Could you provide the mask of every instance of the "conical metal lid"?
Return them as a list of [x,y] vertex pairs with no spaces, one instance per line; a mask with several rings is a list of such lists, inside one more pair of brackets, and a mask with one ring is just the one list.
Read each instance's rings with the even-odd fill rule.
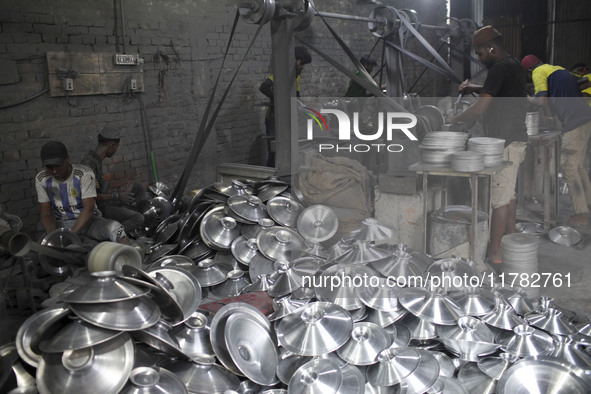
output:
[[373,284],[368,284],[364,286],[355,288],[358,296],[363,304],[373,309],[386,312],[400,309],[398,298],[402,292],[397,288],[389,285],[389,281],[385,278],[377,278],[376,274],[376,281],[377,286]]
[[167,369],[177,376],[185,385],[190,393],[223,393],[228,390],[234,390],[238,389],[240,382],[239,378],[230,371],[217,364],[203,364],[181,360],[172,360],[162,365]]
[[241,196],[234,196],[229,198],[227,204],[229,209],[236,215],[246,223],[252,224],[256,223],[260,220],[268,217],[267,209],[259,197],[252,195],[245,195]]
[[304,306],[283,318],[277,328],[277,336],[280,344],[287,349],[298,355],[315,356],[334,351],[344,344],[349,338],[353,323],[350,314],[344,309],[336,305],[324,302],[314,302]]
[[382,327],[385,327],[399,320],[409,313],[408,311],[402,307],[399,303],[397,308],[389,311],[381,311],[374,309],[369,308],[367,318],[364,320],[377,324]]
[[452,296],[461,307],[465,310],[467,315],[474,316],[482,316],[492,311],[495,307],[495,296],[491,291],[478,287],[467,287],[459,291],[452,293]]
[[357,240],[370,241],[380,241],[388,239],[393,236],[393,230],[390,228],[381,224],[377,219],[371,218],[363,219],[359,228],[352,231],[350,234],[351,237]]
[[395,325],[399,326],[401,325],[406,327],[409,330],[411,339],[424,340],[429,340],[437,337],[436,326],[432,323],[424,319],[422,319],[412,314],[407,314]]
[[548,308],[544,314],[537,314],[537,313],[526,316],[528,323],[533,326],[552,334],[559,335],[572,335],[578,332],[575,326],[565,318],[560,310],[553,308]]
[[502,346],[496,343],[488,342],[450,339],[442,338],[441,341],[449,351],[457,355],[458,358],[463,361],[470,361],[474,362],[478,361],[479,357],[489,355],[497,351]]
[[439,326],[437,332],[440,338],[445,339],[449,339],[461,341],[490,342],[494,342],[494,336],[493,334],[485,323],[474,317],[470,316],[465,316],[458,319],[457,326]]
[[65,302],[70,303],[84,303],[88,304],[105,303],[127,300],[143,296],[147,294],[149,290],[135,286],[118,278],[116,272],[112,271],[91,272],[91,280],[86,284],[77,288],[73,292],[63,293],[58,297]]
[[326,261],[328,257],[328,251],[327,251],[318,243],[308,240],[305,241],[306,248],[304,251],[305,254],[311,256],[320,258]]
[[388,251],[372,244],[366,241],[358,241],[354,243],[352,248],[341,255],[330,261],[339,264],[341,263],[346,264],[366,264],[387,258],[391,255]]
[[423,267],[416,263],[411,254],[404,251],[396,251],[391,255],[382,259],[370,262],[368,265],[386,277],[390,276],[398,278],[411,278],[409,277],[418,278],[423,277],[425,273]]
[[304,239],[294,230],[287,228],[278,226],[274,226],[266,229],[260,232],[257,237],[257,244],[261,253],[267,258],[273,260],[291,260],[301,255],[305,247]]
[[271,331],[269,331],[248,314],[237,312],[228,317],[225,327],[225,342],[233,361],[243,374],[252,381],[264,386],[270,386],[279,382],[276,372],[279,360],[277,346],[277,341]]
[[225,305],[214,314],[211,324],[210,337],[211,344],[218,359],[227,369],[237,375],[242,376],[242,372],[234,362],[232,357],[226,344],[225,328],[229,317],[236,313],[241,313],[249,315],[268,331],[271,332],[271,324],[267,317],[260,311],[252,305],[242,302],[234,302]]
[[343,238],[338,241],[332,246],[328,250],[329,255],[327,259],[330,262],[334,260],[338,257],[342,255],[346,252],[352,250],[353,246],[356,241],[350,238],[346,239]]
[[278,180],[265,180],[267,181],[258,182],[253,185],[254,187],[253,194],[256,194],[262,201],[266,201],[282,193],[288,189],[289,184]]
[[312,357],[306,356],[290,355],[280,360],[277,367],[276,373],[281,382],[285,384],[289,384],[289,382],[294,375],[297,370],[302,366],[312,360]]
[[136,339],[148,345],[153,348],[173,356],[178,357],[186,358],[189,356],[184,354],[180,348],[177,340],[170,333],[172,326],[164,320],[159,320],[157,323],[143,330],[139,330],[132,333],[132,336]]
[[[44,353],[37,370],[36,381],[39,391],[45,393],[105,393],[109,392],[116,393],[124,387],[132,371],[134,359],[134,345],[129,335],[124,333],[108,341],[93,347],[74,350],[68,350],[63,353]],[[129,302],[134,300],[122,301],[120,302]],[[109,379],[104,378],[109,375]]]
[[449,377],[445,377],[440,374],[433,386],[428,389],[425,393],[428,394],[470,394],[463,384],[456,379]]
[[252,282],[256,282],[261,275],[268,275],[269,277],[275,273],[275,262],[267,258],[261,254],[257,255],[251,259],[248,269],[249,276]]
[[157,323],[161,315],[160,310],[155,302],[146,296],[126,300],[99,304],[70,304],[71,310],[81,319],[99,327],[112,330],[125,331],[133,331],[145,329]]
[[479,370],[476,363],[466,363],[458,370],[458,379],[470,393],[496,394],[497,380],[491,378],[487,375]]
[[201,302],[202,296],[201,286],[197,278],[188,271],[177,267],[164,267],[160,268],[153,268],[148,270],[147,274],[165,287],[179,305],[183,313],[181,321],[173,321],[172,324],[177,324],[187,319],[198,307]]
[[51,353],[57,353],[89,347],[97,345],[107,341],[121,334],[121,332],[117,331],[109,330],[98,327],[76,318],[72,320],[69,324],[62,328],[50,338],[45,339],[39,344],[39,348],[44,352]]
[[213,187],[220,192],[230,197],[233,196],[244,196],[250,194],[251,191],[248,188],[246,184],[238,180],[232,180],[231,184],[227,185],[220,182],[213,183]]
[[266,228],[275,226],[276,224],[272,219],[268,218],[264,218],[260,220],[255,224],[244,224],[241,229],[241,233],[244,238],[248,239],[253,238],[257,238],[259,232]]
[[267,201],[267,211],[270,217],[277,223],[283,226],[294,228],[297,226],[299,216],[304,211],[304,207],[297,201],[291,198],[280,196],[276,196]]
[[122,269],[125,276],[123,279],[148,287],[151,291],[150,295],[166,319],[170,322],[174,324],[182,321],[184,317],[184,312],[182,307],[173,294],[169,290],[171,284],[164,281],[159,281],[157,280],[146,272],[133,266],[126,266]]
[[210,210],[203,218],[200,227],[200,234],[201,238],[210,248],[223,250],[225,249],[229,249],[233,240],[240,235],[240,230],[241,224],[237,223],[236,220],[225,215],[223,206],[219,206]]
[[526,292],[521,288],[516,287],[512,288],[501,288],[495,289],[495,294],[500,295],[503,299],[507,303],[513,307],[516,313],[522,316],[531,312],[534,310],[533,301],[528,297]]
[[297,259],[292,262],[285,260],[277,260],[274,265],[276,273],[271,276],[272,283],[269,289],[268,294],[272,297],[282,296],[290,293],[294,290],[303,286],[304,277],[312,278],[318,272],[318,263],[317,259],[304,257]]
[[502,349],[507,352],[515,355],[519,357],[533,356],[548,355],[553,352],[555,347],[553,338],[548,334],[540,330],[534,328],[526,324],[516,326],[513,330],[513,333],[509,332],[502,332],[496,337],[496,342],[502,345]]
[[348,310],[354,310],[359,308],[363,305],[356,292],[356,287],[362,282],[363,278],[377,277],[377,274],[372,270],[364,266],[356,265],[335,264],[325,270],[314,278],[313,278],[316,297],[321,301],[332,302]]
[[516,314],[514,309],[509,305],[502,303],[498,303],[492,311],[485,315],[481,316],[481,320],[487,324],[493,327],[498,328],[505,330],[512,330],[517,326],[527,322]]
[[567,336],[554,335],[555,350],[549,355],[558,358],[585,371],[591,371],[591,355],[581,349],[581,345],[574,342]]
[[438,363],[440,368],[439,372],[440,376],[452,378],[455,374],[455,366],[452,361],[450,357],[445,353],[438,351],[431,351],[430,353],[434,356]]
[[407,378],[419,367],[421,355],[418,351],[410,348],[390,348],[379,353],[377,357],[377,363],[372,365],[367,368],[366,375],[367,381],[376,386],[390,386],[401,383]]
[[196,311],[182,324],[176,326],[170,331],[170,335],[177,340],[179,348],[183,351],[183,353],[190,357],[201,355],[206,355],[213,356],[214,354],[210,341],[210,319],[203,313]]
[[331,360],[325,359],[313,359],[300,367],[293,375],[289,382],[288,391],[289,394],[336,394],[343,381],[343,375],[338,365]]
[[[479,273],[474,266],[474,263],[463,258],[455,257],[447,258],[436,261],[428,267],[427,272],[430,277],[437,277],[439,283],[442,283],[445,290],[455,290],[459,288],[469,286],[469,283],[463,278],[468,278],[479,277]],[[460,280],[453,280],[456,278],[460,278]],[[462,286],[457,286],[458,282]]]
[[384,327],[384,328],[389,335],[392,339],[392,343],[391,347],[404,347],[408,346],[411,340],[411,335],[410,331],[406,326],[402,324],[395,323]]
[[343,375],[343,380],[337,394],[365,394],[365,377],[358,367],[350,364],[345,365],[340,367]]
[[415,370],[407,377],[403,381],[401,386],[406,389],[407,392],[420,393],[427,392],[436,382],[439,376],[439,365],[435,357],[431,353],[430,351],[422,350],[417,350],[420,357],[419,364]]
[[318,205],[313,205],[303,210],[297,219],[297,229],[304,238],[313,242],[322,242],[330,239],[337,232],[339,224],[338,218],[335,212],[328,206],[317,204]]
[[212,258],[208,258],[200,261],[196,264],[197,268],[194,272],[197,279],[201,286],[206,287],[216,285],[225,281],[229,272],[233,270],[233,268],[230,264],[216,263]]
[[245,239],[242,235],[233,241],[231,245],[231,250],[232,254],[236,260],[243,264],[248,266],[253,258],[259,254],[256,238]]
[[298,310],[303,306],[309,303],[311,301],[308,299],[297,299],[292,296],[282,296],[284,297],[275,298],[273,301],[273,306],[274,312],[268,316],[270,321],[275,321],[284,317]]
[[240,294],[252,292],[268,291],[273,283],[272,280],[268,274],[260,274],[257,280],[246,286],[241,290]]
[[194,261],[198,260],[205,257],[213,251],[206,246],[204,242],[199,237],[186,244],[183,248],[179,250],[179,254],[186,256],[190,258]]
[[502,353],[497,357],[485,357],[479,360],[478,360],[477,364],[480,371],[481,371],[491,378],[496,380],[500,379],[504,372],[512,366],[516,362],[519,360],[519,357],[513,354],[509,353]]
[[132,370],[129,378],[129,382],[120,393],[123,394],[147,394],[170,393],[187,394],[188,392],[183,382],[174,374],[164,368],[154,367],[139,367]]
[[214,286],[211,289],[211,293],[215,296],[221,298],[233,297],[239,295],[243,289],[252,283],[244,271],[240,270],[232,270],[227,274],[227,278],[224,282]]
[[453,300],[444,294],[446,293],[441,289],[437,289],[430,291],[420,288],[406,288],[402,293],[399,300],[403,307],[416,316],[436,324],[445,325],[454,325],[459,318],[466,315],[465,311]]
[[565,226],[559,226],[549,230],[548,235],[549,239],[554,243],[561,245],[570,246],[577,244],[582,238],[580,233],[575,229],[571,227]]
[[384,329],[374,323],[360,322],[353,325],[350,339],[341,347],[336,351],[340,358],[349,363],[355,365],[370,365],[377,362],[377,355],[382,351],[390,347],[393,340]]

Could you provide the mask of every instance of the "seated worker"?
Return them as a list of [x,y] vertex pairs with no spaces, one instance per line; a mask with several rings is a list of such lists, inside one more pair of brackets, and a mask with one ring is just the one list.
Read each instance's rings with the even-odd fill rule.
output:
[[95,178],[91,169],[83,165],[70,163],[70,158],[64,144],[57,141],[49,141],[41,149],[40,156],[45,170],[41,171],[36,175],[35,182],[36,189],[41,209],[40,217],[44,230],[48,233],[57,228],[66,228],[77,234],[81,234],[97,241],[109,241],[130,244],[122,224],[115,221],[103,218],[95,205],[96,193]]
[[134,197],[133,193],[114,191],[110,194],[107,189],[107,184],[104,177],[102,165],[102,161],[106,158],[111,158],[117,152],[120,142],[120,138],[108,138],[99,133],[98,138],[98,143],[94,151],[90,149],[80,162],[92,169],[96,178],[96,191],[97,195],[96,202],[99,209],[105,218],[116,220],[121,223],[128,234],[141,229],[144,222],[144,216],[138,212],[123,206],[123,204],[132,201]]
[[[267,145],[268,149],[267,167],[275,167],[275,152],[272,152],[271,146],[271,142],[276,136],[275,127],[274,104],[273,81],[273,75],[269,75],[260,85],[259,89],[264,95],[270,99],[270,103],[265,114],[265,124],[267,137],[269,137]],[[299,46],[294,48],[296,63],[296,96],[300,98],[300,76],[306,65],[312,63],[312,57],[308,50],[304,47]]]
[[[369,92],[355,81],[351,79],[347,90],[344,96],[347,97],[366,97],[371,96],[371,93]],[[377,61],[371,57],[367,56],[360,57],[360,62],[370,75],[373,70],[373,68],[377,65]],[[357,76],[364,77],[360,70],[356,70],[355,73]]]
[[533,81],[536,96],[527,98],[531,103],[544,107],[549,106],[558,117],[562,124],[562,135],[560,165],[564,178],[568,185],[575,214],[569,218],[569,224],[587,226],[589,222],[588,213],[591,206],[591,183],[588,172],[583,165],[591,133],[591,109],[583,98],[578,85],[576,77],[562,67],[543,63],[540,59],[533,55],[527,55],[522,60],[522,67],[526,72],[529,79]]

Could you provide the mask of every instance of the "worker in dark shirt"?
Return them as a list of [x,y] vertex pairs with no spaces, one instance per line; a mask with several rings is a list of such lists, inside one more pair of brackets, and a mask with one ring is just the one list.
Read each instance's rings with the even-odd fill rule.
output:
[[568,219],[569,224],[588,226],[589,222],[588,214],[591,203],[591,184],[587,170],[583,166],[589,140],[591,136],[591,111],[580,91],[576,78],[567,70],[559,66],[545,64],[534,55],[527,55],[522,60],[522,65],[528,76],[533,81],[535,92],[535,97],[529,97],[531,103],[548,108],[557,115],[562,125],[561,159],[560,163],[563,176],[568,185],[575,214]]
[[473,45],[478,58],[489,70],[483,86],[476,85],[467,80],[460,85],[459,92],[466,94],[477,92],[479,96],[476,102],[459,115],[446,118],[448,123],[466,122],[473,121],[482,116],[484,117],[484,130],[486,136],[505,140],[503,160],[513,162],[510,166],[493,175],[492,179],[491,202],[493,209],[491,221],[491,231],[487,254],[489,262],[501,263],[501,240],[504,234],[515,233],[516,211],[516,195],[515,191],[518,171],[520,164],[524,159],[527,145],[527,135],[525,120],[527,110],[526,87],[526,77],[519,61],[508,53],[504,45],[501,33],[491,26],[485,26],[474,33]]
[[98,144],[94,150],[89,150],[82,160],[82,164],[91,168],[94,172],[96,181],[97,203],[98,208],[106,218],[116,220],[122,224],[128,234],[141,230],[144,220],[144,216],[140,213],[124,206],[124,204],[133,201],[134,194],[129,192],[119,192],[116,188],[109,193],[107,183],[104,177],[102,163],[105,158],[111,158],[117,152],[121,139],[105,136],[98,134]]
[[[273,81],[273,75],[271,75],[260,85],[259,90],[271,100],[266,111],[265,120],[266,132],[268,139],[268,154],[267,167],[275,167],[275,153],[272,148],[272,141],[276,136],[275,127],[274,104]],[[312,62],[312,58],[308,50],[304,47],[294,47],[296,63],[296,94],[298,98],[300,95],[300,76],[306,65]]]

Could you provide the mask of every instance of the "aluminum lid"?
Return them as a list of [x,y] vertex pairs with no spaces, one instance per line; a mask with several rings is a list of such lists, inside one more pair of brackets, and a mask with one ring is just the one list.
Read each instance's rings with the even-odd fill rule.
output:
[[303,210],[297,219],[297,229],[304,238],[313,242],[321,242],[329,240],[337,232],[339,224],[338,218],[335,212],[328,206],[317,204],[318,205],[313,205]]
[[390,347],[392,343],[392,339],[384,329],[376,324],[365,322],[354,323],[350,339],[341,347],[337,351],[338,356],[348,363],[355,365],[370,365],[377,362],[377,355],[382,351]]
[[304,211],[304,207],[298,202],[292,198],[281,196],[276,196],[267,201],[267,211],[269,215],[274,221],[283,226],[294,228],[297,226],[299,216]]
[[295,231],[288,228],[277,226],[272,226],[274,227],[267,228],[260,232],[257,237],[257,244],[261,253],[267,258],[273,260],[291,260],[296,257],[300,256],[305,248],[305,243],[303,238]]
[[260,199],[259,197],[252,195],[245,195],[241,196],[235,196],[228,198],[227,207],[245,223],[250,224],[256,223],[260,220],[268,217],[267,208]]
[[580,233],[575,229],[571,227],[565,226],[559,226],[553,228],[549,230],[548,235],[549,239],[554,243],[561,245],[567,246],[571,246],[576,244],[581,241],[582,238]]

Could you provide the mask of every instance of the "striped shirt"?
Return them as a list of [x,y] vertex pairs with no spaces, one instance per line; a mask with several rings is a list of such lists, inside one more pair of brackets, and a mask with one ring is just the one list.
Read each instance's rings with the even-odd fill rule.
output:
[[[38,173],[35,180],[36,189],[39,203],[51,202],[55,215],[57,221],[76,220],[83,210],[83,199],[92,198],[97,198],[96,190],[95,177],[93,171],[89,168],[83,165],[77,164],[72,164],[72,172],[69,178],[63,182],[59,182],[55,177],[45,170]],[[97,213],[95,206],[95,214]]]

